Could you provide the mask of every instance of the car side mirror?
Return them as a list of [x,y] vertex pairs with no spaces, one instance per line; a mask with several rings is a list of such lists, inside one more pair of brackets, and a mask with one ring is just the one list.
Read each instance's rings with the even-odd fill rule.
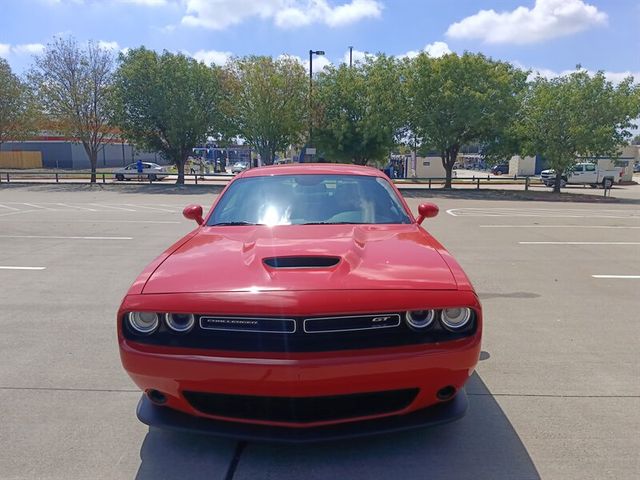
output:
[[200,226],[204,223],[202,206],[193,204],[184,208],[183,212],[183,216],[188,219],[196,221]]
[[419,215],[417,219],[417,223],[420,224],[424,221],[425,218],[431,218],[437,216],[439,212],[438,206],[432,203],[423,203],[418,206],[418,211]]

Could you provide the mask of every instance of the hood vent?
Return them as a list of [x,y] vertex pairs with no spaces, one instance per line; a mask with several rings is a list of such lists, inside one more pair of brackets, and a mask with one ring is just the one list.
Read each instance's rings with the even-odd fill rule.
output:
[[275,257],[265,258],[263,261],[266,265],[272,268],[326,268],[334,266],[338,264],[340,260],[340,257],[326,256],[288,256],[284,257]]

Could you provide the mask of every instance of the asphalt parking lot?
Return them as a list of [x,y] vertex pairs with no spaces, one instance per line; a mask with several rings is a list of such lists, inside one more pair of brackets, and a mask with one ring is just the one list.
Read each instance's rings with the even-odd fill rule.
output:
[[[239,442],[148,429],[134,417],[140,394],[121,368],[116,341],[115,312],[129,285],[146,264],[195,225],[181,217],[182,207],[190,202],[209,206],[215,195],[204,189],[187,189],[168,194],[157,188],[145,193],[129,188],[106,189],[66,185],[0,187],[0,468],[0,478],[110,479],[205,478],[211,479],[386,478],[421,479],[636,479],[640,468],[640,211],[639,205],[557,203],[436,198],[442,213],[422,224],[454,254],[472,280],[483,302],[486,323],[481,362],[468,387],[470,410],[465,418],[449,425],[385,436],[307,446],[287,446]],[[413,211],[423,199],[409,198]]]

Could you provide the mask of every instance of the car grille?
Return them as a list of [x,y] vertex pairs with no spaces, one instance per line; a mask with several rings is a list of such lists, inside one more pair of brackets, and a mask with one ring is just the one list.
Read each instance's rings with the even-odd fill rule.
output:
[[231,418],[294,423],[306,423],[337,420],[390,413],[406,408],[417,396],[419,389],[406,389],[333,396],[311,397],[270,397],[222,394],[184,391],[183,394],[192,407],[205,414]]
[[476,322],[472,321],[468,327],[459,332],[446,331],[437,322],[423,332],[414,331],[406,325],[404,312],[388,312],[385,313],[315,317],[257,317],[196,315],[196,327],[187,334],[176,334],[170,331],[163,325],[152,335],[144,336],[136,335],[127,326],[126,317],[123,317],[123,333],[126,338],[142,343],[167,346],[217,350],[256,352],[314,352],[378,348],[450,341],[466,337],[473,334],[476,329]]

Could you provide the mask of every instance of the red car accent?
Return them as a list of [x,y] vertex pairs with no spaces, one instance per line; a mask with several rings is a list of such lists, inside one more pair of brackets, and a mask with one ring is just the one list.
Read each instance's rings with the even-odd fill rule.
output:
[[[382,173],[372,168],[329,164],[304,164],[250,169],[235,177],[218,198],[203,223],[164,252],[141,273],[124,298],[117,315],[118,336],[122,365],[135,383],[145,394],[137,412],[143,422],[173,428],[208,429],[210,433],[281,440],[291,432],[316,432],[316,439],[397,429],[417,425],[432,424],[459,418],[467,407],[463,388],[476,366],[481,349],[482,308],[470,282],[454,258],[418,224],[401,195]],[[314,174],[319,176],[373,177],[388,184],[408,218],[406,223],[262,225],[207,225],[219,201],[236,181],[250,178]],[[154,332],[143,335],[131,328],[129,312],[159,312]],[[172,332],[161,316],[165,313],[182,314],[192,325],[187,333]],[[447,325],[444,309],[449,316],[466,312],[467,323],[458,330]],[[427,327],[416,329],[407,320],[407,311],[418,311]],[[438,212],[436,207],[422,208],[420,221]],[[249,433],[246,426],[269,429],[257,435]]]

